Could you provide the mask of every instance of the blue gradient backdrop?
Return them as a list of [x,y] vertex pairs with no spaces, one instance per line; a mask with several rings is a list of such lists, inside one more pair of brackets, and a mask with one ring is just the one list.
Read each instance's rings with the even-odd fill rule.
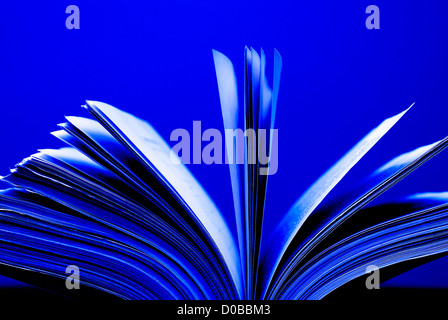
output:
[[[264,49],[268,58],[268,72],[272,73],[273,48],[277,48],[283,57],[284,68],[282,75],[276,126],[279,130],[279,171],[269,179],[267,209],[270,222],[275,222],[310,184],[371,129],[384,119],[403,110],[416,101],[415,106],[401,121],[367,156],[347,178],[341,188],[374,169],[393,156],[440,139],[447,135],[448,42],[447,3],[443,1],[302,1],[93,1],[21,1],[15,4],[1,3],[0,12],[0,174],[4,174],[19,161],[39,148],[60,147],[60,143],[49,134],[66,115],[85,115],[80,105],[87,99],[104,101],[146,119],[168,140],[171,131],[177,128],[191,129],[193,120],[202,120],[202,128],[223,128],[211,49],[225,53],[234,63],[241,91],[243,83],[243,50],[245,45]],[[447,150],[381,197],[381,201],[420,191],[448,191]],[[190,169],[206,189],[225,215],[232,221],[233,209],[228,168],[223,165],[189,165]],[[365,8],[372,3],[380,7],[381,13],[381,30],[367,30],[365,26]],[[70,3],[80,7],[81,30],[67,30],[65,26],[65,9]],[[425,281],[443,283],[442,272],[427,272],[446,268],[448,261],[443,259],[424,267]],[[407,279],[409,283],[413,281],[412,273]]]

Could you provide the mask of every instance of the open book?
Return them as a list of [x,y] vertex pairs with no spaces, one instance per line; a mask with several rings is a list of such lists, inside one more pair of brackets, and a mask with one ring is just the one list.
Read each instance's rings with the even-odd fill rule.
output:
[[342,196],[333,196],[330,192],[361,159],[405,114],[407,110],[383,121],[363,138],[301,195],[288,212],[275,214],[283,216],[277,225],[264,223],[268,179],[275,169],[269,161],[254,161],[261,147],[267,148],[271,157],[277,145],[274,128],[282,64],[281,56],[275,51],[272,88],[268,84],[266,73],[265,53],[245,48],[244,107],[239,105],[235,72],[229,59],[219,52],[213,52],[225,130],[266,130],[265,146],[255,145],[248,136],[244,136],[242,148],[234,138],[225,138],[227,157],[244,158],[243,164],[228,160],[234,204],[236,232],[232,232],[222,214],[201,186],[178,157],[150,124],[112,106],[97,101],[87,101],[85,107],[91,118],[69,117],[53,135],[68,145],[58,150],[44,149],[24,160],[2,179],[11,185],[10,189],[0,191],[0,264],[19,280],[41,279],[38,284],[53,290],[59,285],[63,290],[67,266],[74,265],[80,269],[80,285],[125,299],[320,299],[352,280],[365,274],[368,266],[373,265],[382,268],[408,260],[438,254],[448,250],[448,193],[417,194],[380,206],[367,206],[370,202],[445,148],[448,142],[447,138],[394,157]]

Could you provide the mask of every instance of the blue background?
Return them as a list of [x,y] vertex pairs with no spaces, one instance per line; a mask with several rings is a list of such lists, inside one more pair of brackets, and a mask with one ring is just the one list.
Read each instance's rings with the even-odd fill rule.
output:
[[[148,120],[167,141],[172,130],[179,128],[191,129],[193,120],[202,120],[202,129],[223,127],[211,49],[221,51],[233,61],[242,98],[244,46],[263,47],[268,59],[268,72],[272,75],[273,48],[277,48],[284,59],[276,126],[279,130],[279,171],[269,179],[267,210],[268,220],[274,222],[287,210],[305,189],[359,140],[384,119],[400,112],[416,101],[415,106],[343,181],[341,188],[350,184],[398,154],[438,140],[447,135],[448,41],[447,5],[445,1],[321,1],[314,3],[302,1],[86,1],[77,0],[4,3],[0,6],[0,174],[7,174],[9,168],[38,149],[63,146],[48,133],[55,130],[65,115],[86,115],[80,106],[87,99],[103,101]],[[448,190],[447,151],[425,165],[378,200],[384,201],[416,192]],[[233,207],[228,168],[223,165],[203,165],[188,165],[228,219],[233,229]],[[448,284],[448,277],[441,272],[427,272],[446,268],[448,261],[443,259],[425,266],[423,285]],[[381,30],[369,30],[365,27],[366,7],[371,4],[379,6],[381,13]],[[80,30],[67,30],[65,8],[72,3],[80,8]],[[417,278],[409,275],[406,281],[410,283]]]

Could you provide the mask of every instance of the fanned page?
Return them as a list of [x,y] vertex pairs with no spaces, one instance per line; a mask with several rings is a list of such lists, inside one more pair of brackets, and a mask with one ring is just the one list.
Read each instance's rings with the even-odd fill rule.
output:
[[[366,228],[370,227],[379,222],[378,219],[371,219],[359,212],[368,203],[386,191],[424,163],[436,155],[448,146],[448,137],[432,144],[421,147],[392,159],[374,172],[352,190],[347,191],[346,195],[333,197],[330,195],[324,199],[322,205],[318,207],[303,224],[298,235],[294,239],[283,257],[283,261],[270,293],[271,297],[279,296],[285,288],[285,283],[288,283],[288,287],[292,287],[294,281],[299,282],[302,274],[311,261],[316,261],[315,257],[320,255],[320,252],[349,236]],[[377,217],[398,217],[403,208],[399,208],[394,216],[386,216],[381,208],[375,214],[373,209],[368,209]],[[352,275],[352,279],[365,274],[365,270],[358,269],[356,276]],[[329,292],[323,293],[322,297],[337,288],[333,286]],[[372,264],[376,264],[376,260],[371,260]],[[407,230],[403,230],[403,234],[406,234]]]
[[358,219],[347,225],[345,237],[320,252],[295,272],[290,278],[287,285],[283,286],[276,294],[281,299],[321,299],[344,284],[365,274],[368,266],[373,265],[377,268],[383,268],[408,260],[430,256],[440,253],[445,252],[448,244],[448,218],[447,195],[445,191],[441,193],[431,193],[417,194],[386,205],[361,209]]
[[262,259],[263,274],[261,275],[263,296],[267,291],[271,280],[281,259],[289,244],[297,233],[307,218],[318,205],[325,197],[344,176],[388,131],[409,109],[409,108],[395,116],[385,120],[376,128],[369,133],[359,142],[342,158],[313,184],[296,202],[290,210],[285,215],[277,226],[272,226],[265,231],[269,238],[265,243]]
[[[193,299],[240,298],[241,285],[238,249],[220,213],[193,177],[182,165],[166,162],[170,149],[149,125],[105,104],[95,103],[101,118],[109,127],[116,126],[120,132],[112,131],[117,138],[96,121],[77,117],[67,117],[68,121],[60,126],[64,129],[53,134],[75,148],[57,150],[45,150],[24,160],[4,180],[21,189],[6,190],[1,200],[3,209],[10,212],[9,216],[1,215],[5,226],[2,230],[1,239],[6,243],[1,249],[10,265],[20,268],[61,277],[65,277],[63,265],[76,264],[85,271],[83,277],[91,286],[128,299]],[[54,230],[53,210],[45,210],[56,205],[67,220],[71,214],[79,217],[77,226],[60,224],[63,229],[55,229],[54,236],[45,238],[45,230]],[[95,228],[85,229],[78,226],[83,222],[79,219],[93,220],[100,231],[103,224],[120,235],[95,233]],[[35,244],[26,250],[32,262],[24,260],[23,256],[6,254],[12,250],[22,251],[21,247],[27,247],[31,236]],[[74,249],[59,258],[55,257],[65,238],[69,239],[65,247]],[[103,282],[96,263],[109,270],[110,282]],[[16,230],[6,227],[14,217],[18,224]],[[90,242],[86,245],[74,243],[87,236]],[[37,220],[35,225],[24,219],[19,219],[24,215]],[[156,169],[159,176],[163,174],[161,181],[153,177]],[[35,212],[26,211],[26,206],[35,206]],[[44,264],[46,260],[60,261],[54,264]],[[141,137],[134,142],[130,139],[132,135]],[[49,247],[44,253],[36,254],[44,247]],[[123,139],[123,131],[130,136]],[[120,124],[126,119],[126,127]],[[110,118],[118,122],[113,125]]]
[[[12,268],[14,278],[26,281],[32,277],[45,288],[69,295],[63,286],[52,284],[67,278],[66,268],[75,267],[81,270],[83,287],[125,299],[321,299],[365,273],[370,264],[381,268],[424,257],[432,257],[448,251],[448,193],[421,193],[386,203],[372,202],[448,146],[448,137],[395,157],[350,187],[339,184],[347,174],[406,113],[409,109],[385,120],[363,138],[312,185],[274,225],[263,223],[267,215],[281,213],[265,211],[265,201],[269,195],[268,178],[277,171],[278,136],[275,126],[282,62],[279,52],[274,51],[272,88],[269,84],[267,56],[247,47],[244,51],[244,91],[239,102],[237,79],[231,60],[220,52],[213,51],[225,135],[226,163],[229,167],[237,234],[232,234],[216,205],[175,153],[149,123],[103,102],[88,101],[84,107],[94,119],[68,116],[52,134],[63,142],[65,147],[58,149],[43,149],[20,162],[2,181],[9,183],[10,189],[0,190],[0,271]],[[335,192],[336,185],[344,190],[339,194]]]
[[240,268],[239,251],[231,233],[222,216],[210,198],[184,165],[177,165],[170,162],[171,149],[153,128],[146,122],[104,103],[99,102],[87,101],[88,108],[98,119],[101,123],[107,127],[116,138],[127,146],[159,180],[163,182],[185,207],[193,219],[197,219],[198,224],[206,235],[211,234],[210,242],[215,243],[229,270],[238,290],[242,289],[242,282]]
[[[267,187],[267,176],[259,175],[260,159],[253,161],[259,153],[260,144],[253,148],[250,138],[244,141],[245,161],[243,169],[231,164],[230,170],[234,197],[235,210],[237,222],[240,226],[239,237],[243,234],[244,239],[239,238],[240,248],[245,246],[245,262],[242,254],[242,265],[246,271],[246,298],[283,299],[293,299],[322,298],[335,289],[365,272],[365,266],[349,269],[340,280],[325,284],[321,278],[332,273],[324,272],[335,267],[327,263],[323,270],[317,268],[323,258],[322,252],[342,241],[351,249],[351,235],[345,231],[362,232],[358,229],[349,229],[355,219],[350,219],[371,201],[400,181],[425,162],[444,149],[447,145],[446,139],[402,155],[390,161],[357,186],[344,197],[334,197],[329,193],[378,141],[401,119],[412,106],[399,114],[383,121],[380,125],[369,133],[307,190],[284,216],[278,225],[263,225],[264,211],[264,203]],[[219,52],[214,52],[215,64],[225,128],[238,129],[238,124],[243,123],[245,130],[252,129],[259,134],[260,129],[273,129],[277,102],[281,63],[279,55],[275,52],[274,89],[269,88],[265,74],[266,70],[266,60],[263,50],[259,56],[254,49],[245,48],[244,117],[242,122],[238,102],[236,87],[236,79],[231,62]],[[388,259],[396,263],[423,255],[411,255],[404,253],[397,258],[386,253],[379,261],[370,260],[383,266]],[[277,144],[271,133],[268,142],[269,155]],[[376,239],[387,236],[387,232],[375,232],[371,237]],[[427,253],[431,251],[421,251],[417,240],[411,244],[417,252]],[[409,237],[409,229],[403,228],[400,236],[395,232],[398,237]],[[364,224],[364,228],[380,229],[380,225],[370,224]],[[226,139],[226,148],[234,148],[234,141]],[[427,239],[437,242],[427,231]],[[366,259],[360,250],[359,259]],[[408,218],[401,210],[403,221]],[[428,205],[427,210],[436,210]],[[427,226],[423,224],[421,230],[425,230]],[[405,213],[412,214],[412,210]]]
[[[245,292],[246,275],[246,271],[247,266],[246,261],[246,235],[245,202],[246,197],[244,187],[244,167],[236,163],[238,159],[244,159],[245,150],[238,145],[231,135],[225,135],[226,157],[226,163],[228,163],[230,173],[236,223],[240,256],[241,273]],[[220,52],[213,50],[213,54],[220,99],[224,128],[233,132],[239,128],[243,122],[243,118],[238,105],[237,83],[234,69],[230,60]]]
[[[274,52],[275,56],[273,90],[269,86],[266,74],[266,57],[262,49],[260,55],[252,48],[245,47],[244,108],[241,112],[238,106],[238,100],[236,80],[233,66],[229,59],[219,52],[213,52],[224,124],[226,131],[226,154],[230,156],[229,166],[232,185],[236,220],[237,224],[243,271],[245,279],[245,298],[254,299],[257,295],[256,290],[258,278],[260,248],[262,235],[263,217],[267,187],[268,175],[276,173],[277,167],[272,160],[272,154],[277,152],[277,135],[273,132],[281,69],[281,58],[278,52]],[[233,133],[239,130],[245,135],[243,143],[237,143],[232,135],[227,133],[229,129]],[[242,158],[244,160],[238,164],[237,160]]]

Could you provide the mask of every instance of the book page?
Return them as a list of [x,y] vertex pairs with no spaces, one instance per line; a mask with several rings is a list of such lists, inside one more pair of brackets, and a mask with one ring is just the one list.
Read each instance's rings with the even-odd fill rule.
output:
[[206,235],[208,233],[214,242],[228,267],[238,290],[242,289],[240,266],[239,251],[234,239],[224,219],[216,206],[202,187],[183,164],[175,164],[171,162],[170,157],[171,150],[169,146],[150,124],[132,115],[104,103],[93,101],[87,101],[87,107],[110,131],[114,136],[125,144],[142,160],[158,179],[164,183],[185,207],[195,221],[196,220]]
[[356,163],[381,139],[412,106],[395,116],[387,119],[369,133],[313,184],[296,202],[276,227],[272,227],[263,232],[269,236],[267,240],[262,243],[262,262],[263,271],[261,275],[264,291],[265,293],[283,254],[290,243],[306,219],[326,196]]
[[[355,232],[370,227],[386,216],[383,210],[373,213],[371,224],[365,214],[361,217],[354,213],[361,209],[365,211],[368,203],[379,196],[408,175],[424,163],[446,148],[448,144],[448,137],[435,143],[421,147],[396,157],[386,163],[365,179],[342,195],[328,196],[322,202],[303,224],[291,244],[296,250],[287,252],[288,263],[281,269],[281,279],[276,279],[276,285],[286,280],[292,272],[296,272],[299,267],[330,246],[337,241],[349,236]],[[400,214],[400,208],[396,208],[392,213],[393,218]],[[342,227],[338,228],[343,223]]]

